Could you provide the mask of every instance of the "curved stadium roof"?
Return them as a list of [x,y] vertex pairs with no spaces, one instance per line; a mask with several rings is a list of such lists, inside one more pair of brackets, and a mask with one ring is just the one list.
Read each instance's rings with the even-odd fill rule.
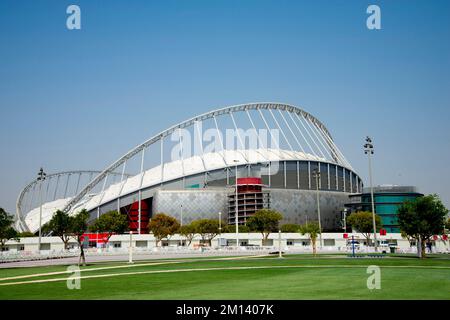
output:
[[[194,117],[169,128],[157,134],[128,152],[101,172],[96,172],[95,178],[91,179],[78,191],[79,180],[76,192],[67,197],[67,184],[63,196],[46,202],[43,207],[43,223],[47,222],[58,208],[72,213],[82,208],[91,210],[116,199],[140,190],[183,177],[239,165],[292,160],[307,160],[327,162],[339,165],[353,171],[351,166],[334,142],[327,128],[316,118],[307,112],[295,106],[278,103],[252,103],[223,108]],[[228,149],[220,138],[221,149],[214,152],[205,151],[201,142],[201,152],[184,158],[166,160],[167,156],[163,148],[169,144],[172,136],[180,130],[191,130],[194,134],[199,131],[200,126],[209,121],[211,130],[220,132],[228,128],[237,130],[242,129],[267,129],[269,133],[268,142],[265,143],[259,138],[256,148],[250,148],[244,140],[237,134],[237,144],[234,149]],[[24,196],[22,192],[17,205],[16,220],[21,229],[36,231],[39,223],[39,207],[31,205],[32,208],[24,210]],[[127,163],[138,162],[138,170],[133,174],[125,174],[128,170]],[[154,161],[145,168],[145,161],[149,158],[158,159],[159,163]],[[274,129],[279,133],[277,142],[269,131]],[[159,150],[159,155],[154,151],[155,147]],[[29,193],[32,182],[27,188]],[[120,178],[113,181],[111,177]]]

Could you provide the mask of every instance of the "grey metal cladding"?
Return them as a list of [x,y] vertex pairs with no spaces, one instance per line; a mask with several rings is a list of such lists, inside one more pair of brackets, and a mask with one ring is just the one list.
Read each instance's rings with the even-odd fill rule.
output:
[[[152,210],[154,214],[163,212],[170,215],[180,220],[181,216],[181,206],[183,206],[183,224],[199,219],[218,219],[219,212],[222,212],[222,218],[226,220],[228,213],[228,199],[227,197],[232,190],[225,188],[218,188],[214,190],[209,189],[187,190],[160,190],[156,192],[153,202]],[[281,223],[293,223],[302,224],[308,221],[312,221],[317,220],[317,214],[316,191],[312,190],[276,189],[269,189],[271,202],[270,207],[282,213],[284,218]],[[320,191],[320,200],[322,224],[324,230],[336,229],[340,227],[341,210],[348,201],[348,193],[328,191]]]

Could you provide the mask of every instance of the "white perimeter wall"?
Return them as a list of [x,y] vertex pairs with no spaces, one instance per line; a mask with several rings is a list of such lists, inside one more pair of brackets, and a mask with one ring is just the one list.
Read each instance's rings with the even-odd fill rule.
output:
[[[309,238],[298,233],[281,233],[281,244],[282,248],[292,248],[309,247]],[[9,252],[22,251],[37,251],[38,245],[38,237],[29,237],[25,238],[21,238],[19,242],[10,240],[6,244]],[[348,239],[344,239],[343,233],[323,233],[322,238],[325,247],[338,250],[347,246]],[[133,235],[132,239],[133,247],[143,250],[148,249],[152,250],[155,246],[155,238],[151,235]],[[239,238],[241,245],[245,245],[258,246],[262,245],[262,235],[258,233],[239,233]],[[393,242],[400,249],[408,249],[411,247],[408,240],[402,238],[400,234],[389,234],[386,236],[378,236],[377,239]],[[63,244],[60,238],[56,237],[42,237],[42,246],[50,251],[58,251],[63,250]],[[129,247],[130,237],[127,233],[126,235],[115,235],[111,237],[108,246],[125,249]],[[233,246],[236,244],[236,234],[231,233],[223,234],[213,239],[212,244],[213,248],[219,246],[219,237],[222,244],[226,243]],[[163,240],[164,244],[173,247],[180,246],[182,241],[186,239],[179,235],[174,235],[167,240]],[[450,242],[439,240],[433,241],[434,249],[440,251],[450,251]],[[269,237],[269,241],[268,246],[274,246],[276,249],[279,245],[279,237],[278,233],[272,233]],[[353,236],[363,245],[365,239],[362,234],[354,233],[355,234],[348,233],[349,237]],[[201,236],[196,236],[189,247],[198,247],[201,240]],[[70,246],[75,248],[77,247],[76,240],[70,239]],[[319,246],[319,240],[316,245]]]

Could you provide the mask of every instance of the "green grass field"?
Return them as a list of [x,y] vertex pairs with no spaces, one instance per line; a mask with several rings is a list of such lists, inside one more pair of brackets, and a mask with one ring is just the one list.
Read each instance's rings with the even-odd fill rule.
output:
[[[130,265],[126,263],[101,263],[91,264],[81,269],[81,290],[69,290],[65,284],[69,274],[61,272],[66,271],[66,266],[0,269],[0,299],[187,299],[391,299],[450,299],[450,258],[438,256],[421,261],[412,257],[358,258],[353,259],[340,255],[326,255],[315,257],[308,255],[289,255],[282,259],[276,257],[202,258],[140,261]],[[381,267],[381,290],[369,290],[366,283],[369,276],[367,269],[371,264]]]

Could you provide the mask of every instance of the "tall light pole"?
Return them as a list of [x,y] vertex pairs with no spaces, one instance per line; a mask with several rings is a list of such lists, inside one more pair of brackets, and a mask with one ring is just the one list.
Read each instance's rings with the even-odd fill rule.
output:
[[320,171],[318,169],[314,169],[313,172],[313,176],[316,180],[316,191],[317,205],[317,209],[319,228],[320,231],[319,236],[320,237],[319,240],[320,246],[322,249],[322,229],[321,224],[320,207],[319,188],[320,177],[321,175]]
[[219,210],[219,238],[218,242],[219,242],[218,246],[221,247],[221,239],[222,227],[221,222],[222,222],[221,218],[222,220],[221,216],[222,214]]
[[372,174],[372,170],[371,155],[375,154],[374,153],[374,150],[372,140],[369,136],[367,136],[365,141],[367,142],[364,145],[364,153],[368,155],[369,171],[369,178],[371,194],[371,205],[372,209],[373,225],[373,227],[374,245],[376,253],[378,250],[377,240],[376,233],[376,224],[375,215],[374,194],[373,189]]
[[183,226],[183,206],[181,203],[180,208],[180,226]]
[[240,247],[239,246],[239,239],[238,220],[238,214],[239,210],[238,205],[238,169],[237,171],[238,165],[239,160],[233,160],[233,161],[235,164],[235,222],[236,242],[236,248]]
[[347,208],[344,208],[343,213],[343,227],[344,233],[345,233],[347,229],[346,220],[347,210],[348,212]]
[[133,244],[132,239],[133,231],[130,230],[129,233],[129,262],[127,263],[132,264],[133,262]]
[[39,189],[40,195],[40,204],[39,223],[39,234],[38,249],[40,252],[41,248],[42,226],[42,207],[43,203],[42,194],[42,185],[44,181],[46,178],[46,174],[43,169],[44,168],[40,168],[39,173],[38,171],[38,176],[37,180],[38,180],[40,185]]

